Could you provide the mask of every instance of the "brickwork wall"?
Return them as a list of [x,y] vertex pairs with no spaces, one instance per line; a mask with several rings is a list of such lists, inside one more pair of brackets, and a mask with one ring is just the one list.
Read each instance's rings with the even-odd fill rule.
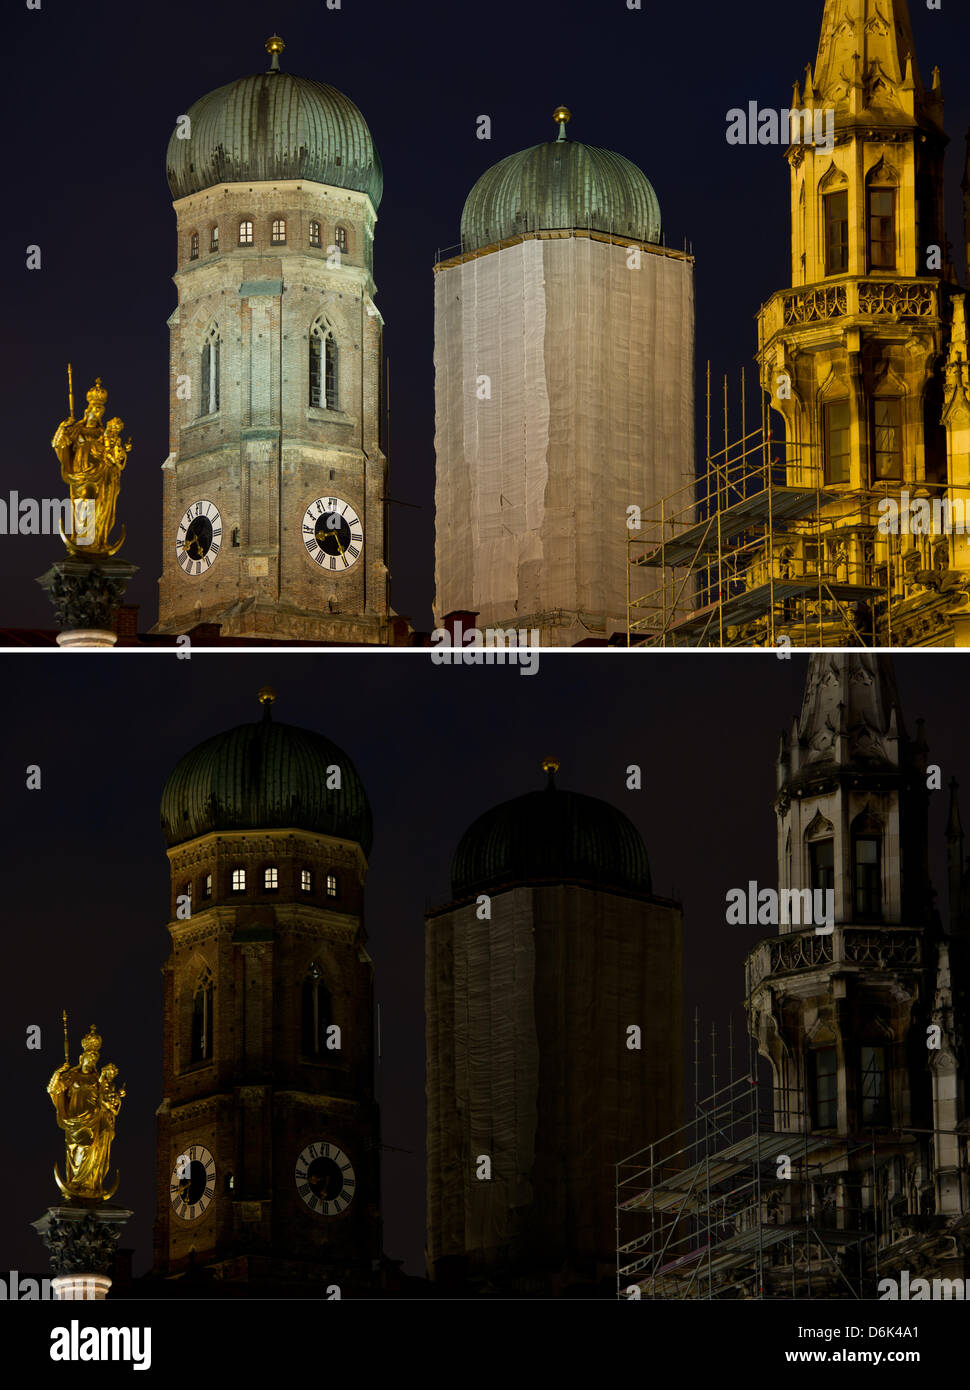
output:
[[[386,642],[388,608],[384,508],[387,469],[380,438],[382,321],[373,301],[376,291],[372,275],[374,212],[366,195],[304,182],[220,186],[178,201],[178,308],[170,321],[170,455],[163,468],[163,571],[160,581],[158,632],[180,632],[200,622],[220,622],[224,634],[334,641]],[[334,495],[351,504],[364,524],[362,557],[345,572],[323,572],[305,550],[301,529],[304,512],[318,497]],[[210,569],[195,577],[179,569],[175,541],[179,521],[190,504],[203,499],[216,504],[222,517],[222,546]],[[319,313],[325,313],[335,333],[339,353],[337,409],[309,406],[309,334]],[[220,396],[218,412],[200,417],[202,346],[213,324],[220,336]],[[239,225],[244,219],[253,222],[253,245],[238,245]],[[273,219],[286,219],[286,244],[272,244]],[[347,232],[347,254],[333,253],[338,225]],[[309,243],[311,218],[321,223],[321,247]],[[219,251],[210,251],[211,226],[220,228]],[[199,233],[199,258],[191,258],[192,233]]]

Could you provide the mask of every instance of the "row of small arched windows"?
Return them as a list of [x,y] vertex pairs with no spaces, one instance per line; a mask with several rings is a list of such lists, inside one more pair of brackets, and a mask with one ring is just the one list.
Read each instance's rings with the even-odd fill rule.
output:
[[[238,222],[236,245],[240,247],[255,245],[255,221],[250,218],[243,218]],[[270,219],[270,245],[286,245],[288,241],[286,218],[280,216]],[[307,245],[312,248],[323,249],[323,228],[320,221],[311,219],[307,227]],[[345,255],[349,248],[349,236],[346,227],[338,225],[334,229],[333,243],[326,250],[335,249]],[[190,260],[201,258],[201,232],[194,231],[190,234],[189,243]],[[209,254],[217,254],[220,249],[220,230],[218,224],[209,228]]]
[[[332,1000],[319,964],[315,960],[310,963],[301,987],[301,1053],[307,1057],[328,1056],[328,1030],[333,1022]],[[214,1026],[214,982],[211,969],[206,966],[197,980],[193,997],[189,1060],[191,1065],[211,1060],[213,1054]]]
[[[257,882],[261,882],[261,892],[278,892],[280,885],[280,871],[277,865],[268,865],[261,870],[261,878],[257,875]],[[248,871],[243,865],[231,869],[230,885],[232,894],[246,893],[248,889]],[[337,900],[341,896],[338,875],[328,872],[324,878],[324,893],[329,900]],[[299,876],[299,888],[302,893],[311,894],[315,891],[315,874],[312,868],[301,868]],[[213,875],[210,871],[200,879],[199,894],[203,900],[213,897]],[[193,891],[192,882],[187,882],[181,891],[191,898]]]

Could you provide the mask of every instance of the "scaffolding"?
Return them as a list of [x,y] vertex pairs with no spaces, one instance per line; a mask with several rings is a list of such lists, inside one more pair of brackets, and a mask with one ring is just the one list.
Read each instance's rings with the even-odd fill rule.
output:
[[740,438],[731,441],[727,377],[723,384],[723,445],[712,452],[710,367],[708,363],[706,403],[706,467],[701,477],[642,511],[637,535],[628,534],[628,645],[695,646],[776,645],[784,639],[790,646],[867,645],[875,644],[877,600],[890,598],[891,566],[876,567],[871,493],[840,490],[836,498],[822,491],[822,469],[802,447],[772,439],[766,394],[761,391],[760,419],[753,429],[748,427],[745,377],[741,374]]
[[[813,1132],[803,1109],[803,1093],[759,1086],[756,1076],[744,1075],[695,1104],[695,1120],[616,1164],[617,1297],[657,1299],[874,1298],[881,1256],[898,1237],[899,1182],[887,1168],[922,1147],[924,1159],[937,1133],[917,1130],[840,1138],[829,1132]],[[792,1128],[777,1128],[779,1113]],[[965,1133],[961,1169],[966,1169]],[[920,1228],[919,1214],[909,1228]]]

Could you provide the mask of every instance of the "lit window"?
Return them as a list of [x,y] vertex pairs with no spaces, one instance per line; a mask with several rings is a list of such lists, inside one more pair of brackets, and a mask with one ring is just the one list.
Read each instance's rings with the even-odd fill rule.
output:
[[829,275],[842,274],[848,270],[848,194],[845,190],[826,195],[824,199],[826,266],[825,273]]
[[893,270],[896,264],[895,231],[895,190],[874,188],[869,190],[868,198],[869,238],[869,265],[871,270]]
[[219,247],[219,230],[218,226],[213,226],[210,231],[210,252],[214,253],[218,251]]
[[301,870],[301,891],[306,892],[311,892],[313,888],[313,875],[312,870],[305,868]]
[[275,866],[264,868],[264,890],[277,890],[279,885],[278,878],[278,868]]
[[814,1123],[816,1128],[826,1129],[836,1127],[837,1123],[838,1109],[836,1062],[836,1049],[832,1047],[815,1049],[810,1055],[814,1097]]
[[855,915],[857,919],[872,919],[881,917],[881,884],[880,839],[870,836],[859,836],[854,841],[854,891]]
[[335,244],[337,248],[342,254],[347,252],[348,246],[348,238],[346,229],[340,225],[335,228]]
[[198,979],[193,998],[190,1062],[198,1062],[208,1060],[212,1055],[213,1029],[213,999],[214,989],[211,971],[207,968]]
[[887,479],[902,480],[902,452],[901,401],[896,398],[877,398],[873,402],[872,454],[874,479]]
[[305,1055],[315,1056],[327,1053],[327,1030],[332,1022],[332,1006],[331,997],[322,977],[322,972],[315,960],[310,966],[303,983],[302,994],[302,1026],[301,1033],[302,1050]]
[[210,873],[205,875],[203,883],[203,897],[208,898],[212,896],[212,874]]
[[239,225],[239,245],[252,245],[254,240],[253,235],[253,222],[250,220],[242,220]]
[[823,409],[824,423],[824,480],[825,484],[849,482],[850,473],[850,412],[848,400],[835,402],[825,405]]
[[192,232],[190,240],[190,259],[199,259],[199,236],[198,232]]
[[319,248],[321,245],[321,224],[315,220],[311,220],[309,224],[309,242],[310,246]]
[[338,897],[338,881],[336,876],[328,873],[326,881],[326,888],[327,896],[334,898]]
[[886,1060],[886,1049],[881,1046],[865,1046],[861,1047],[861,1116],[863,1124],[875,1126],[889,1124],[888,1094]]
[[246,869],[239,867],[232,870],[232,892],[244,892],[246,887]]
[[286,242],[286,223],[284,218],[274,218],[272,224],[272,240],[273,244],[281,244]]

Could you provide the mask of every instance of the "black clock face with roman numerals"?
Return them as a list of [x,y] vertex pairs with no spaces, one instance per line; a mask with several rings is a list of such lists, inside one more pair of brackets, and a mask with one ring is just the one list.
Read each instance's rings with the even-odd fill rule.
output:
[[177,1156],[170,1182],[170,1192],[172,1204],[177,1216],[183,1220],[190,1221],[200,1217],[206,1210],[214,1195],[216,1170],[214,1157],[203,1145],[191,1145]]
[[178,525],[176,539],[176,551],[178,564],[187,576],[196,577],[207,572],[215,561],[221,548],[223,525],[221,514],[215,504],[208,500],[202,499],[191,504],[184,513]]
[[356,1187],[356,1177],[348,1156],[336,1146],[326,1141],[319,1141],[305,1147],[296,1161],[295,1178],[298,1194],[310,1210],[325,1216],[336,1216],[347,1210],[354,1198]]
[[301,526],[302,539],[308,557],[324,571],[340,573],[352,567],[360,557],[363,546],[363,525],[353,506],[336,496],[317,498],[305,511]]

